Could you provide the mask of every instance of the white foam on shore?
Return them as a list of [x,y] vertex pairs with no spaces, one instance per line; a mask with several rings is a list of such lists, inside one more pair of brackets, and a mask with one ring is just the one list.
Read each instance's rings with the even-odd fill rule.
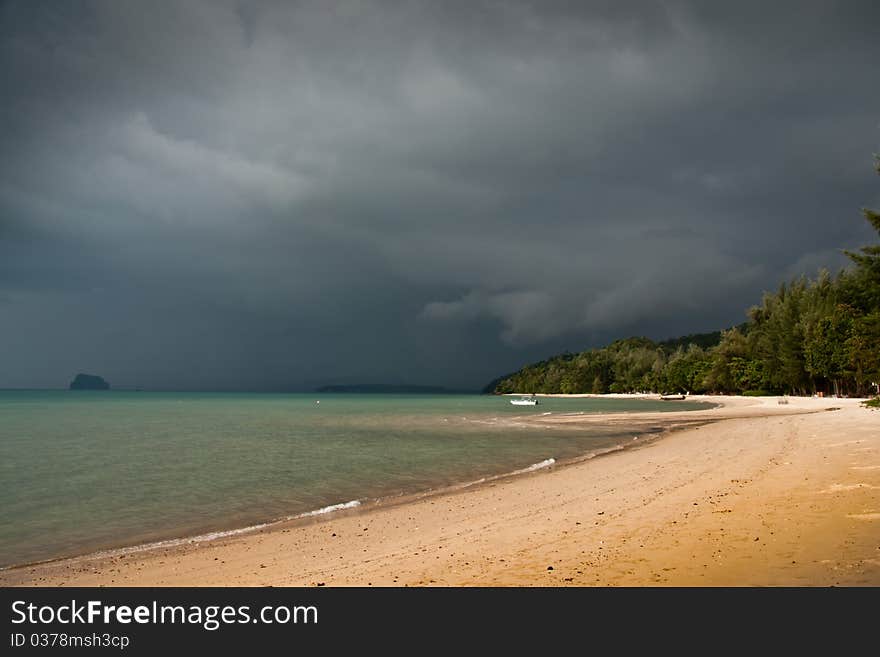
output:
[[[361,505],[360,500],[351,500],[347,502],[331,505],[299,514],[283,517],[273,520],[243,527],[206,533],[194,536],[182,537],[93,552],[73,557],[54,559],[36,563],[50,563],[54,561],[78,561],[101,558],[122,556],[142,552],[191,544],[197,544],[257,531],[289,521],[327,514],[341,510],[355,508]],[[0,571],[10,569],[30,564],[16,564],[0,567]]]
[[340,510],[354,508],[360,506],[361,502],[358,500],[352,500],[347,502],[332,505],[291,517],[288,519],[293,519],[320,515]]
[[[488,475],[477,479],[449,485],[438,488],[430,488],[422,492],[414,495],[412,499],[423,499],[427,497],[450,492],[463,490],[489,482],[497,481],[520,475],[526,474],[549,467],[557,463],[555,458],[549,458],[524,468],[493,475]],[[380,503],[390,498],[378,498],[376,501]]]
[[556,462],[555,458],[549,458],[539,462],[531,465],[525,468],[509,473],[512,475],[516,475],[528,473],[554,465]]

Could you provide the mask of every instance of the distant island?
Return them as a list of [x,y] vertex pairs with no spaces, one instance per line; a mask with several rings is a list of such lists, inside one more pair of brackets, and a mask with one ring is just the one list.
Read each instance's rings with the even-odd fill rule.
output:
[[110,390],[110,384],[100,376],[81,373],[78,373],[69,386],[69,390]]
[[328,385],[317,388],[315,392],[324,393],[356,393],[379,394],[450,394],[456,392],[440,386],[408,385],[382,384],[355,384],[353,385]]

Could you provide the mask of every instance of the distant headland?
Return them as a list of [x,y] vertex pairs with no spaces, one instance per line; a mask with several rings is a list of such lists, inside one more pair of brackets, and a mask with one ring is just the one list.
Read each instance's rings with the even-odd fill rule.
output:
[[455,391],[439,386],[409,385],[381,384],[355,384],[351,385],[328,385],[317,388],[315,392],[324,393],[360,393],[383,394],[453,394]]
[[69,390],[110,390],[110,384],[100,376],[81,373],[78,373],[69,386]]

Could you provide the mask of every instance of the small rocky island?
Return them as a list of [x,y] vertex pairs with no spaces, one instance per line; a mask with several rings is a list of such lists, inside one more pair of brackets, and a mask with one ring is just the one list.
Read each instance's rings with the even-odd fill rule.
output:
[[81,373],[78,373],[69,386],[69,390],[109,390],[111,385],[100,376]]

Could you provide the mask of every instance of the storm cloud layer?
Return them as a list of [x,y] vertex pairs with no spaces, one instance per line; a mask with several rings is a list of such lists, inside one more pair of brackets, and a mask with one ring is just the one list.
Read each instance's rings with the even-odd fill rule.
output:
[[337,382],[431,383],[473,388],[530,360],[636,333],[656,338],[725,327],[744,320],[743,309],[784,278],[844,264],[839,251],[872,239],[857,210],[880,202],[870,158],[880,142],[879,5],[874,2],[819,3],[415,2],[43,2],[11,0],[0,5],[0,300],[0,387],[63,387],[76,371],[96,371],[118,386],[182,389],[297,389]]

